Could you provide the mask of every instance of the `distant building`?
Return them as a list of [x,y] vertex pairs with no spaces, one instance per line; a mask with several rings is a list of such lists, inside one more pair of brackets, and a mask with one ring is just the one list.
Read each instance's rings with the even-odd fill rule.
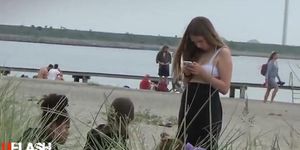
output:
[[248,43],[260,43],[258,40],[254,39],[250,40],[249,39]]

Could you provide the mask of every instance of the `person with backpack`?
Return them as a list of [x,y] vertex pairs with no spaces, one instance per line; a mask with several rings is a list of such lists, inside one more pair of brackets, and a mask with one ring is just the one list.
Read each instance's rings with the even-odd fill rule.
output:
[[[282,85],[285,83],[281,81],[279,76],[278,73],[278,65],[277,61],[278,57],[278,53],[273,51],[270,56],[268,60],[268,62],[266,66],[264,66],[263,64],[261,73],[264,74],[265,74],[265,86],[267,89],[264,98],[264,103],[266,103],[269,96],[271,90],[274,89],[272,93],[271,102],[272,103],[276,94],[277,93],[279,88],[278,89],[278,84]],[[279,82],[276,82],[275,78],[277,77]]]

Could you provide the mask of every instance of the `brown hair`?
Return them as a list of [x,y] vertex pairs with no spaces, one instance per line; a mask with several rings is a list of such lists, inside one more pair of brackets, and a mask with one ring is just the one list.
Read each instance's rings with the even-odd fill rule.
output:
[[165,49],[169,49],[169,46],[165,45],[163,45],[160,50],[160,51],[164,51]]
[[121,98],[116,98],[112,103],[111,105],[113,112],[110,113],[113,113],[108,115],[108,120],[109,122],[118,121],[120,119],[126,123],[127,123],[134,119],[134,106],[132,102],[129,98],[119,97]]
[[49,94],[50,95],[45,95],[40,101],[39,103],[42,102],[41,106],[42,114],[41,124],[45,127],[52,124],[53,123],[57,123],[55,124],[60,125],[65,122],[69,121],[69,115],[66,109],[65,109],[68,105],[68,99],[65,95]]
[[278,52],[274,51],[273,50],[269,57],[268,62],[269,62],[273,59],[276,54],[278,54]]
[[176,49],[175,57],[173,63],[173,74],[175,78],[179,78],[181,75],[181,57],[183,57],[183,60],[189,60],[196,61],[202,55],[203,51],[199,48],[197,48],[195,44],[191,41],[190,36],[203,36],[204,38],[210,46],[214,47],[219,48],[223,47],[225,45],[217,33],[209,19],[204,17],[195,17],[189,24],[182,38],[179,46],[177,50]]

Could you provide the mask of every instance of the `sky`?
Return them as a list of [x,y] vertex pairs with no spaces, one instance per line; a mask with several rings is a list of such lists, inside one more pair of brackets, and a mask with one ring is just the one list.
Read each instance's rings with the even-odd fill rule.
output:
[[[210,19],[221,36],[230,41],[237,41],[246,42],[255,38],[262,43],[281,44],[282,37],[284,6],[285,0],[0,0],[0,24],[12,25],[39,26],[51,26],[55,28],[64,27],[69,29],[88,30],[108,32],[171,36],[176,36],[181,37],[186,27],[193,17],[200,16],[204,16]],[[287,39],[287,45],[291,45],[300,46],[300,0],[289,0],[289,9]]]

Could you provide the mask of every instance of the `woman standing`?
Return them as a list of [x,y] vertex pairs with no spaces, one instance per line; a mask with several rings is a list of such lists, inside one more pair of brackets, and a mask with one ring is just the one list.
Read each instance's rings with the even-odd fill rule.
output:
[[167,79],[167,78],[169,75],[169,65],[171,62],[172,57],[170,52],[169,51],[169,47],[166,45],[164,45],[158,53],[156,57],[156,63],[160,64],[159,65],[158,74],[160,77],[160,81],[163,78]]
[[[201,146],[208,149],[216,149],[219,136],[222,125],[222,108],[218,92],[219,93],[226,94],[230,87],[232,71],[232,66],[231,51],[222,41],[218,35],[209,19],[202,17],[195,17],[189,24],[184,34],[179,47],[176,52],[173,64],[173,68],[174,78],[179,78],[183,73],[186,88],[182,96],[180,109],[179,112],[178,135],[180,139],[186,143],[191,143],[192,145]],[[184,64],[182,67],[182,60]]]
[[278,53],[276,52],[272,52],[268,60],[267,69],[265,77],[265,85],[267,88],[264,98],[264,103],[266,103],[269,96],[269,94],[272,89],[274,89],[272,95],[271,99],[271,103],[273,102],[274,98],[275,97],[278,90],[278,85],[275,79],[277,77],[279,81],[279,83],[282,83],[278,74],[278,63],[277,65]]

